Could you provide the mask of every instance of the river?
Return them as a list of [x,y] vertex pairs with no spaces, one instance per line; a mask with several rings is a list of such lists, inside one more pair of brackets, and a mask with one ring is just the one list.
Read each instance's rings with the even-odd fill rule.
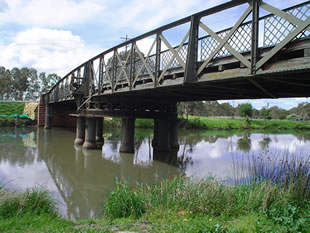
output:
[[200,179],[210,177],[215,177],[228,183],[233,183],[237,180],[247,180],[249,176],[249,161],[253,158],[259,158],[267,155],[269,159],[277,159],[283,155],[292,156],[310,156],[310,132],[302,131],[180,131],[179,137],[180,149],[167,154],[154,153],[151,146],[152,136],[152,130],[136,129],[135,136],[135,154],[129,154],[119,153],[120,141],[120,129],[104,132],[105,143],[102,150],[84,150],[73,145],[75,134],[74,130],[55,128],[47,131],[41,128],[16,129],[12,128],[0,128],[0,182],[12,191],[21,191],[34,187],[43,187],[49,190],[59,204],[59,211],[65,218],[72,219],[98,217],[102,214],[102,204],[104,199],[111,190],[116,179],[125,179],[132,182],[152,183],[164,178],[169,178],[179,174],[184,174],[195,179]]

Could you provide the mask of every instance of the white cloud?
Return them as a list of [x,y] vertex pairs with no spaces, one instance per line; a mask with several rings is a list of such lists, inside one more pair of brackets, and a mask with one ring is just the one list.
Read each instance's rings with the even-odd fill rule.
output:
[[45,0],[41,1],[35,0],[7,0],[2,4],[5,6],[2,11],[0,9],[0,24],[11,23],[15,23],[23,25],[40,26],[63,26],[78,23],[82,23],[90,19],[94,19],[102,12],[104,8],[100,1],[94,0],[84,0],[80,1],[68,0]]
[[133,1],[129,1],[117,10],[112,14],[118,17],[116,27],[130,27],[135,29],[139,31],[143,31],[145,32],[154,29],[159,26],[187,16],[197,12],[219,4],[225,2],[225,0],[204,1],[200,0],[194,0],[190,1],[186,0],[172,0],[168,1],[164,0],[151,0],[147,1],[143,0],[135,0]]
[[103,49],[92,47],[87,47],[84,42],[79,36],[73,35],[71,31],[46,29],[40,28],[33,28],[17,34],[11,43],[7,46],[0,46],[1,51],[0,60],[0,64],[7,68],[27,66],[28,67],[32,67],[40,71],[44,71],[48,73],[52,73],[54,72],[60,75],[64,75],[74,68],[87,60],[102,51]]

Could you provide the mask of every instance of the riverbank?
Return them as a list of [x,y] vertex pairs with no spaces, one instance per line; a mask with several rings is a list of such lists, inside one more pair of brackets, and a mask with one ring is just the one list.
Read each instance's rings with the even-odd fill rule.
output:
[[[1,102],[0,105],[0,127],[15,127],[18,122],[18,127],[23,127],[27,126],[34,125],[32,120],[28,119],[28,116],[24,116],[23,114],[26,102]],[[17,123],[16,120],[16,115],[18,115],[23,118],[19,118]]]
[[234,186],[225,185],[214,179],[210,178],[199,182],[180,176],[150,185],[145,185],[121,181],[116,183],[114,189],[104,201],[104,216],[99,219],[89,219],[73,221],[64,219],[57,214],[57,204],[46,191],[38,189],[29,190],[22,194],[11,193],[2,188],[0,190],[0,232],[120,232],[124,231],[137,232],[310,232],[310,226],[310,194],[309,183],[304,183],[309,177],[309,173],[307,177],[298,176],[292,177],[289,184],[274,184],[270,181],[266,181]]
[[[252,119],[254,120],[246,119],[220,118],[210,117],[205,117],[189,116],[188,120],[184,119],[180,119],[180,128],[186,129],[217,130],[249,129],[287,129],[310,130],[310,122],[303,122],[284,120],[268,120]],[[153,128],[153,120],[149,119],[136,119],[135,127],[140,128]],[[121,127],[121,119],[106,119],[105,122],[105,126],[109,128]]]

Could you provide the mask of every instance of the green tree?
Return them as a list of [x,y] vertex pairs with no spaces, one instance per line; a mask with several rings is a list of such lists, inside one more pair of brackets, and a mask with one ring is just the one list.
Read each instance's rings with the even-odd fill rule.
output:
[[50,74],[46,76],[46,74],[45,72],[41,72],[39,75],[39,80],[41,84],[41,88],[40,91],[41,93],[45,93],[49,91],[52,87],[54,85],[61,79],[61,77],[54,73]]
[[10,97],[12,87],[11,78],[11,71],[9,69],[5,69],[7,68],[1,66],[0,69],[0,99],[2,100],[11,98]]
[[260,110],[260,114],[261,118],[270,120],[272,118],[271,115],[271,111],[268,107],[264,107]]
[[34,100],[38,99],[38,98],[40,94],[40,85],[37,73],[37,70],[36,70],[32,68],[26,68],[24,72],[28,73],[27,74],[28,86],[26,90],[25,96],[25,100]]
[[239,104],[238,107],[240,116],[245,117],[245,116],[252,117],[253,113],[253,108],[251,104],[250,103],[246,103],[244,104]]
[[29,83],[29,81],[27,75],[27,68],[24,68],[20,69],[15,67],[11,70],[12,80],[12,95],[15,100],[23,100],[24,98],[24,94],[28,87]]

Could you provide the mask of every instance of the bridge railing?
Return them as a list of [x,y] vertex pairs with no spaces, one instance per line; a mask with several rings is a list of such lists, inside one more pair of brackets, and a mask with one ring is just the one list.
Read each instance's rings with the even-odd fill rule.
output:
[[[255,74],[278,52],[291,41],[308,38],[310,34],[310,1],[282,10],[276,8],[262,1],[235,0],[206,10],[151,31],[112,48],[98,55],[77,67],[60,80],[48,93],[50,102],[63,101],[72,98],[72,93],[84,85],[87,89],[83,89],[84,97],[150,88],[183,83],[187,84],[198,81],[201,76],[218,60],[229,56],[246,69],[249,74]],[[238,6],[242,11],[239,18],[232,27],[216,32],[211,29],[206,18]],[[176,34],[181,36],[177,43],[173,35],[169,41],[169,30],[177,30]],[[271,48],[262,56],[259,52],[259,48],[267,48]],[[260,9],[270,14],[261,16]]]

